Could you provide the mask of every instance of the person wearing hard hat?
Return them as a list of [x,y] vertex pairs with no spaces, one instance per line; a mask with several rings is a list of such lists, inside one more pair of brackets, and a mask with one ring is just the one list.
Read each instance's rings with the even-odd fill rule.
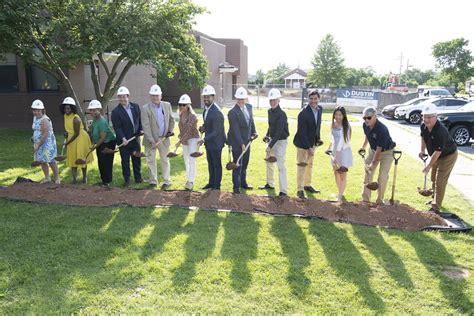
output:
[[[276,156],[279,175],[279,196],[283,197],[287,195],[287,180],[285,160],[289,133],[287,115],[281,108],[279,104],[280,102],[281,94],[279,90],[273,87],[269,92],[268,97],[271,108],[268,111],[268,124],[269,126],[264,141],[267,141],[267,149],[266,147],[267,156]],[[274,162],[267,161],[266,166],[266,183],[264,186],[260,186],[259,189],[266,190],[273,190],[275,186],[274,173]]]
[[[366,184],[371,182],[377,167],[379,167],[377,180],[378,184],[376,204],[381,205],[383,204],[383,200],[389,177],[389,173],[394,159],[393,156],[393,150],[396,146],[391,137],[388,128],[381,122],[377,118],[377,113],[375,108],[371,107],[366,107],[363,111],[363,129],[365,136],[364,142],[359,151],[364,151],[368,143],[370,147],[369,153],[364,161],[366,165],[364,183]],[[364,184],[362,196],[362,202],[367,204],[370,203],[371,190]]]
[[112,151],[115,150],[116,144],[116,137],[105,118],[101,115],[102,105],[98,100],[92,100],[89,104],[87,109],[93,118],[91,129],[92,131],[92,139],[94,143],[93,147],[96,151],[98,162],[99,171],[103,186],[111,186],[113,175],[113,168],[114,154],[103,153],[106,148]]
[[215,91],[213,87],[208,85],[203,88],[202,94],[205,107],[203,114],[204,124],[201,130],[203,130],[205,134],[204,140],[208,165],[209,179],[208,183],[202,188],[205,190],[211,189],[220,190],[222,175],[222,165],[221,161],[222,149],[226,141],[224,126],[224,116],[218,105],[214,103],[215,95]]
[[141,112],[141,120],[144,133],[144,141],[146,159],[149,170],[149,185],[154,188],[157,184],[156,150],[159,152],[163,178],[164,181],[160,190],[167,190],[170,186],[171,182],[170,177],[170,162],[167,156],[169,152],[170,142],[169,138],[173,133],[175,123],[172,114],[171,104],[162,100],[162,91],[159,85],[155,84],[151,86],[149,91],[151,102],[143,106]]
[[419,155],[420,159],[424,158],[426,150],[431,157],[430,161],[422,171],[427,174],[431,169],[431,176],[432,186],[434,193],[430,211],[438,213],[439,212],[443,201],[448,180],[451,172],[457,159],[458,154],[457,147],[453,139],[450,135],[446,127],[437,120],[437,110],[435,105],[430,104],[423,107],[422,112],[423,118],[423,122],[420,127],[421,131],[421,149]]
[[[89,135],[83,127],[82,121],[77,112],[77,106],[75,100],[70,97],[66,97],[60,106],[60,111],[64,116],[64,124],[67,135],[67,140],[65,144],[67,151],[66,165],[71,168],[72,176],[72,183],[77,183],[77,169],[79,166],[82,170],[82,183],[87,183],[87,165],[93,161],[93,155],[87,155],[90,149],[92,145]],[[85,158],[87,156],[86,164],[82,165],[77,164],[76,160]]]
[[306,199],[304,191],[307,191],[311,193],[318,193],[321,191],[311,186],[311,182],[315,149],[322,144],[320,137],[321,120],[323,108],[319,105],[320,95],[317,90],[312,90],[308,94],[309,101],[308,105],[303,108],[298,115],[298,120],[297,131],[292,142],[297,148],[297,196],[302,199]]
[[34,161],[37,161],[41,163],[42,170],[44,174],[44,178],[40,183],[47,183],[51,182],[48,165],[52,169],[56,184],[60,184],[61,182],[59,175],[58,167],[55,158],[57,154],[56,138],[55,137],[51,120],[45,113],[45,108],[43,102],[37,99],[33,101],[31,107],[33,115],[33,122],[32,126],[33,132],[32,140],[33,144]]
[[[236,91],[234,97],[236,98],[237,102],[233,108],[228,112],[229,128],[227,136],[228,144],[232,147],[233,162],[236,163],[238,159],[250,141],[250,139],[256,135],[256,131],[253,116],[251,104],[245,103],[248,97],[246,89],[240,86]],[[240,194],[240,188],[250,190],[253,188],[247,182],[246,174],[250,156],[250,149],[249,147],[241,159],[239,167],[232,171],[233,193]]]
[[[122,146],[120,147],[120,151],[122,170],[122,174],[124,178],[124,186],[127,187],[130,185],[130,158],[132,162],[134,179],[136,183],[141,183],[143,182],[141,174],[141,162],[139,154],[141,152],[141,148],[139,136],[142,130],[140,108],[138,104],[129,101],[130,91],[125,87],[123,86],[118,89],[117,96],[119,100],[119,104],[112,112],[111,119],[116,135],[117,144]],[[136,137],[132,140],[129,140],[133,137]]]
[[195,180],[196,171],[195,162],[195,157],[191,156],[191,154],[197,152],[197,145],[199,140],[198,121],[196,113],[192,110],[191,99],[187,94],[183,94],[178,101],[179,111],[179,134],[178,136],[179,140],[175,147],[178,147],[180,143],[183,148],[183,157],[185,164],[187,180],[184,189],[190,192],[193,188],[193,184]]

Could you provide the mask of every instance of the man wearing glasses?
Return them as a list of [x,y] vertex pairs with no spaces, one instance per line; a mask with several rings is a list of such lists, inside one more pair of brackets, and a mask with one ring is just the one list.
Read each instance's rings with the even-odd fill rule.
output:
[[[392,140],[387,127],[376,118],[376,108],[368,107],[363,110],[363,117],[364,121],[363,126],[365,137],[361,150],[365,150],[368,142],[370,146],[370,150],[365,162],[367,166],[365,169],[365,176],[364,183],[370,183],[377,167],[379,167],[378,178],[378,188],[376,204],[382,205],[385,191],[386,189],[390,170],[393,160],[393,149],[396,145]],[[371,191],[364,185],[362,196],[362,203],[369,203],[370,199]]]
[[456,161],[458,155],[457,146],[444,125],[437,120],[437,110],[434,105],[430,104],[424,107],[422,112],[423,118],[423,122],[421,125],[421,149],[419,155],[420,159],[425,158],[425,148],[431,157],[430,161],[422,171],[427,174],[431,170],[431,178],[434,195],[431,205],[431,209],[429,211],[438,213],[442,203],[447,185],[448,179]]

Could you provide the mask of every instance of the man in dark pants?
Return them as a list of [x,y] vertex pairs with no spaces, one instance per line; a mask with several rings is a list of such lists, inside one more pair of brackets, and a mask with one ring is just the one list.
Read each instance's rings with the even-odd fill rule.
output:
[[203,114],[204,122],[203,130],[205,134],[204,141],[208,165],[209,181],[203,188],[205,190],[209,189],[220,190],[222,175],[222,166],[221,159],[222,149],[226,140],[224,125],[224,116],[217,104],[214,103],[215,91],[213,87],[208,84],[203,90],[202,94],[205,106]]
[[134,103],[129,102],[129,90],[125,87],[119,87],[117,94],[120,103],[112,112],[111,116],[113,127],[115,131],[118,145],[123,144],[120,148],[120,152],[122,168],[122,172],[124,179],[124,186],[130,186],[130,156],[132,161],[134,178],[136,183],[140,183],[143,182],[140,169],[141,165],[139,154],[141,152],[140,141],[138,136],[133,140],[129,142],[126,140],[143,131],[142,130],[139,105]]
[[[319,193],[321,190],[314,189],[311,185],[311,181],[315,148],[323,143],[320,139],[321,118],[323,109],[319,104],[320,94],[315,90],[309,93],[309,104],[302,109],[298,115],[298,122],[297,131],[294,138],[293,143],[297,148],[297,196],[302,199],[306,199],[304,192]],[[307,164],[301,167],[300,164]]]
[[[252,105],[246,103],[247,96],[247,92],[244,87],[240,87],[236,90],[235,97],[237,100],[237,104],[229,111],[228,116],[229,121],[228,142],[232,149],[233,158],[233,162],[236,163],[239,157],[245,149],[250,140],[250,138],[256,135],[256,131],[252,111]],[[243,155],[238,168],[233,170],[232,174],[233,188],[233,193],[240,194],[240,188],[251,190],[253,188],[247,184],[246,173],[249,161],[250,153],[250,149],[249,147],[244,155]]]

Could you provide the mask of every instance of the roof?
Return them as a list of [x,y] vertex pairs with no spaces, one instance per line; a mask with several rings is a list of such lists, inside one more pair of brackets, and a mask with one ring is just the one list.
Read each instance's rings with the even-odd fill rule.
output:
[[279,78],[283,79],[288,78],[290,76],[294,74],[297,74],[305,78],[307,77],[307,72],[299,68],[296,68],[286,73]]

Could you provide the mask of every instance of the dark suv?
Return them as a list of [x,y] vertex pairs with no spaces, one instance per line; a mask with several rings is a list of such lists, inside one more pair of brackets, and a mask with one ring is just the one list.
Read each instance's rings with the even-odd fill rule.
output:
[[449,112],[445,112],[439,113],[438,117],[439,121],[445,125],[448,129],[451,135],[458,146],[463,146],[469,143],[470,139],[474,137],[474,101],[472,101],[455,111]]

